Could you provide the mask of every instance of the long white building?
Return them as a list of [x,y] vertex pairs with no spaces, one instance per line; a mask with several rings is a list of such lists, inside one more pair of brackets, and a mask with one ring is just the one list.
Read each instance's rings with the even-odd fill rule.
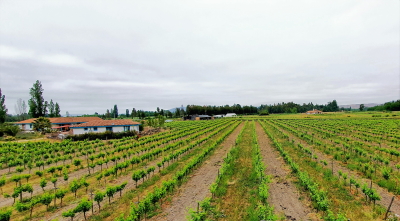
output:
[[106,120],[92,121],[85,123],[83,123],[78,125],[70,126],[71,131],[72,130],[73,135],[88,133],[93,132],[93,133],[97,133],[109,131],[115,132],[134,131],[140,132],[139,131],[139,127],[140,123],[127,119],[122,119],[120,120]]

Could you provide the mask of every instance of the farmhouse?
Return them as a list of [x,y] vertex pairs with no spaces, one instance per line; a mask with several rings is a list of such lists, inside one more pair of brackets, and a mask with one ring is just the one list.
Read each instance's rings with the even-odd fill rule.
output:
[[[85,123],[92,121],[97,121],[102,120],[101,118],[97,117],[60,117],[56,118],[49,118],[50,121],[53,129],[68,129],[70,126]],[[32,118],[26,120],[15,123],[15,125],[19,125],[20,129],[25,131],[29,131],[33,130],[33,121],[37,119],[38,118]]]
[[238,116],[234,113],[228,113],[224,116],[227,117],[236,117]]
[[76,125],[70,127],[74,135],[87,133],[92,132],[94,133],[99,132],[104,132],[108,131],[117,132],[131,131],[135,131],[139,132],[139,127],[140,123],[132,121],[132,120],[123,119],[121,120],[105,120],[91,121],[89,122]]
[[223,118],[223,115],[213,115],[214,118]]
[[208,115],[202,115],[194,114],[196,115],[191,115],[183,117],[182,119],[185,120],[208,120],[212,119],[212,117]]
[[323,112],[319,110],[315,109],[311,110],[313,111],[307,111],[306,114],[322,114]]

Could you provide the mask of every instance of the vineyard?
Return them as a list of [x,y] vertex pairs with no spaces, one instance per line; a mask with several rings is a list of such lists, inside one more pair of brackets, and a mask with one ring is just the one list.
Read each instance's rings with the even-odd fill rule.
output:
[[40,142],[10,142],[0,143],[0,220],[188,220],[369,220],[400,220],[400,121],[388,118],[359,119],[333,118],[306,119],[267,117],[247,117],[204,121],[179,121],[167,123],[164,131],[136,139],[131,137],[115,140]]

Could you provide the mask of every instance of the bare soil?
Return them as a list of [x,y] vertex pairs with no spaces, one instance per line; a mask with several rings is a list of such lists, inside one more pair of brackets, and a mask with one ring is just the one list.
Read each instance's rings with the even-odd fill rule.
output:
[[312,203],[300,200],[301,195],[293,183],[294,177],[291,177],[290,170],[278,153],[271,145],[271,142],[269,138],[265,133],[258,122],[256,125],[256,131],[263,161],[266,166],[266,174],[271,176],[271,179],[268,202],[273,207],[276,214],[284,216],[286,220],[315,220],[315,214],[312,214],[312,210],[309,205]]
[[148,220],[177,221],[184,221],[189,214],[189,208],[197,209],[197,203],[207,197],[211,196],[209,189],[209,187],[215,180],[218,174],[219,169],[223,163],[223,159],[233,146],[238,135],[244,125],[243,123],[238,126],[232,134],[227,137],[225,141],[221,144],[221,148],[216,149],[214,153],[201,167],[196,170],[186,183],[182,185],[174,196],[173,196],[170,204],[164,206],[162,213]]

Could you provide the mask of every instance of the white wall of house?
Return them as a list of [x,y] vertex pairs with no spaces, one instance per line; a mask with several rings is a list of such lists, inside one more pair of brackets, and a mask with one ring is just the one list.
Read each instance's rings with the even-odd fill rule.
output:
[[228,113],[224,116],[227,117],[236,117],[238,116],[234,113]]
[[[106,131],[106,127],[97,127],[97,131],[96,132],[95,127],[87,127],[87,130],[86,130],[83,128],[70,128],[73,129],[73,134],[75,135],[87,133],[91,132],[95,133],[99,133],[104,132]],[[124,126],[109,126],[112,127],[112,132],[123,132],[124,130]],[[136,131],[138,132],[139,130],[139,126],[137,125],[131,125],[129,129],[131,131],[135,130]]]
[[31,124],[18,124],[18,127],[22,130],[26,131],[30,131],[33,130],[33,125]]

